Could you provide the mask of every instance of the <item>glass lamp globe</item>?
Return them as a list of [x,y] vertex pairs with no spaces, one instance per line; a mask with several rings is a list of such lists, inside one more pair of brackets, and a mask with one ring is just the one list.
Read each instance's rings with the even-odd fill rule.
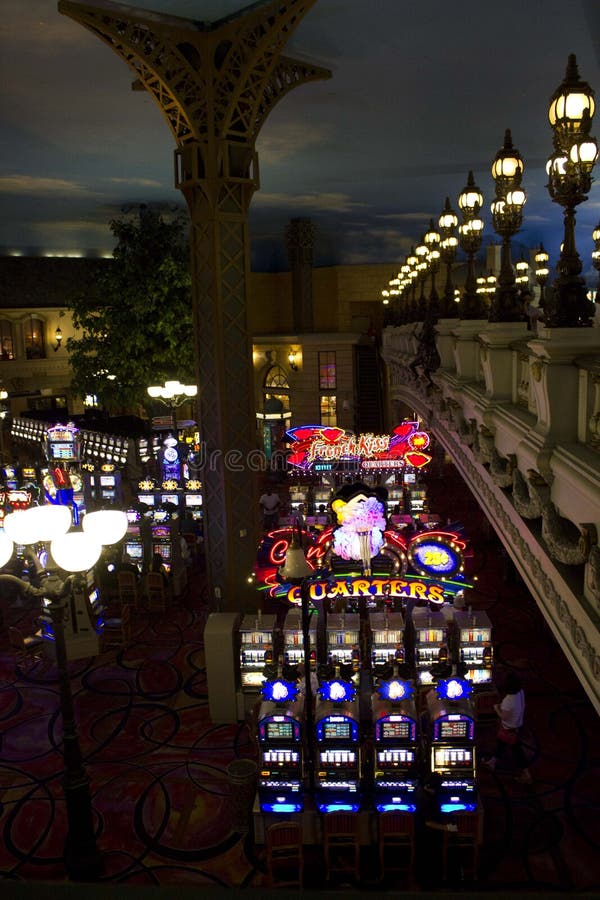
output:
[[506,203],[510,206],[518,208],[522,208],[526,201],[526,196],[525,192],[521,189],[517,189],[508,192],[506,196]]
[[100,510],[88,513],[83,517],[82,524],[83,531],[90,536],[97,540],[103,545],[110,545],[116,543],[122,539],[126,532],[128,523],[126,514],[120,510]]
[[572,134],[578,133],[587,123],[591,122],[595,109],[594,93],[590,86],[580,78],[575,55],[571,54],[568,59],[566,74],[564,80],[551,97],[548,113],[549,122],[552,128]]
[[7,515],[4,520],[4,530],[15,543],[28,545],[43,541],[50,540],[58,535],[66,533],[72,524],[70,508],[60,505],[49,504],[42,507],[32,507],[27,510],[18,510]]
[[86,572],[93,567],[99,558],[102,551],[102,546],[98,540],[84,532],[71,532],[51,542],[50,549],[51,555],[56,564],[66,572]]
[[592,239],[596,242],[600,241],[600,222],[593,231],[592,234]]

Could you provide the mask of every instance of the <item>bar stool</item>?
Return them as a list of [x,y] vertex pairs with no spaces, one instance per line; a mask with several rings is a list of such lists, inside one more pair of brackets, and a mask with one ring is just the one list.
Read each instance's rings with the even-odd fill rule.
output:
[[326,872],[326,879],[329,880],[333,871],[352,873],[356,881],[360,880],[360,852],[359,829],[359,815],[355,812],[330,812],[323,815],[323,838]]

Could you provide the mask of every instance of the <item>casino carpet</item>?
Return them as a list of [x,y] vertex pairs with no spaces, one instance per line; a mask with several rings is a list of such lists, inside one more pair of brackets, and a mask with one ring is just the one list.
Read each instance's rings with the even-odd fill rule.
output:
[[[264,850],[236,828],[235,806],[227,773],[228,764],[238,758],[255,758],[255,744],[244,723],[214,726],[209,719],[202,634],[206,618],[201,567],[193,569],[190,598],[161,618],[137,613],[130,645],[69,664],[81,744],[90,780],[98,845],[104,856],[104,883],[124,885],[198,886],[202,888],[265,888]],[[472,596],[473,608],[486,610],[493,622],[497,681],[513,668],[522,676],[527,698],[527,744],[534,783],[519,785],[509,771],[479,769],[479,785],[485,814],[478,883],[465,882],[457,865],[450,872],[447,884],[442,883],[434,842],[428,846],[414,882],[390,875],[379,882],[374,847],[363,847],[363,889],[427,891],[477,888],[486,892],[592,893],[599,889],[599,720],[569,666],[470,494],[450,465],[440,463],[429,477],[430,509],[464,522],[473,542],[477,586]],[[0,637],[0,878],[33,883],[66,881],[61,856],[65,830],[65,810],[62,789],[61,729],[55,668],[47,663],[16,671],[5,630],[10,623],[30,632],[35,610],[3,601],[5,628]],[[320,847],[307,848],[306,887],[318,891],[326,889]],[[492,752],[495,741],[493,722],[480,724],[476,737],[480,753]],[[352,889],[348,878],[330,883],[332,888]]]

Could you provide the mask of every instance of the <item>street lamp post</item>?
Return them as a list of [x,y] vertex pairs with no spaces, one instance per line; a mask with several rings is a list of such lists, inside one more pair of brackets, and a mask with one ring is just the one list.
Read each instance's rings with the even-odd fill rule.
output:
[[[85,590],[85,573],[93,567],[100,555],[103,547],[121,540],[127,527],[127,519],[124,512],[113,510],[90,513],[82,520],[90,519],[82,532],[67,532],[71,525],[71,512],[66,506],[48,505],[6,515],[0,542],[0,570],[12,557],[15,544],[26,545],[28,557],[35,566],[37,583],[26,582],[13,575],[0,573],[0,581],[11,584],[24,595],[49,601],[46,608],[52,617],[61,714],[63,725],[64,790],[68,827],[64,853],[65,867],[70,878],[77,881],[94,879],[102,875],[103,861],[96,844],[89,778],[84,768],[77,730],[64,630],[65,618],[68,614],[71,594]],[[41,544],[46,548],[44,554],[37,555],[33,549]],[[58,571],[71,573],[63,579]]]
[[441,235],[435,228],[434,223],[432,219],[423,240],[428,249],[427,259],[431,275],[431,289],[427,311],[427,314],[433,323],[437,322],[440,310],[439,297],[435,285],[436,275],[439,267]]
[[586,199],[592,183],[592,170],[598,156],[597,144],[590,131],[595,108],[594,93],[588,84],[580,79],[575,55],[571,54],[568,59],[565,78],[551,97],[548,115],[553,132],[554,152],[547,162],[548,190],[552,201],[563,207],[564,234],[551,303],[546,302],[545,323],[546,327],[572,327],[591,326],[595,311],[593,303],[587,297],[585,282],[581,275],[582,265],[575,243],[575,207]]
[[513,322],[522,320],[522,311],[519,304],[511,258],[511,237],[520,230],[522,222],[522,209],[526,199],[525,193],[520,187],[524,167],[519,152],[513,147],[510,129],[506,129],[503,146],[497,153],[492,165],[492,175],[494,179],[496,200],[491,205],[494,229],[502,239],[501,264],[497,288],[490,309],[489,320],[493,322]]
[[176,429],[176,417],[175,410],[184,403],[191,400],[197,396],[198,389],[196,385],[189,385],[183,384],[177,380],[168,380],[162,385],[152,385],[147,388],[147,394],[153,399],[159,401],[168,407],[171,411],[173,429]]
[[440,215],[438,225],[441,238],[440,247],[440,253],[442,261],[446,266],[446,277],[441,314],[445,318],[458,318],[458,309],[455,303],[454,290],[452,279],[452,265],[456,256],[458,241],[455,233],[459,220],[450,205],[449,197],[446,197],[445,207]]
[[534,257],[536,265],[535,272],[535,279],[540,288],[540,296],[538,305],[540,310],[544,310],[545,300],[545,286],[547,282],[549,271],[548,267],[549,255],[544,249],[543,244],[541,244]]
[[473,172],[469,171],[467,184],[459,196],[458,203],[462,213],[463,221],[459,227],[459,241],[461,248],[467,255],[467,275],[465,280],[464,291],[459,306],[459,317],[468,320],[487,318],[487,312],[486,303],[476,291],[476,283],[474,265],[474,258],[481,245],[484,222],[478,215],[483,203],[483,197],[474,181]]
[[[600,273],[600,222],[593,231],[592,236],[594,243],[594,249],[592,253],[592,262],[595,269]],[[600,303],[600,283],[596,290],[595,297],[595,302],[596,304]]]

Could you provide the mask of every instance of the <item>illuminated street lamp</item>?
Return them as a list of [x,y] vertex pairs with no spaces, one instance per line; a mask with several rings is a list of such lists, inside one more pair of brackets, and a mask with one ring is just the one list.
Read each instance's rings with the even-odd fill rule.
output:
[[534,257],[534,260],[536,264],[535,275],[536,282],[540,287],[540,296],[538,306],[542,311],[544,308],[544,302],[545,286],[547,282],[549,274],[549,270],[548,266],[549,256],[541,243],[540,246]]
[[[592,262],[595,269],[600,273],[600,222],[591,234],[594,242],[594,249],[592,253]],[[595,294],[595,303],[600,303],[600,283]]]
[[433,220],[430,220],[429,228],[424,236],[423,240],[428,249],[427,259],[431,276],[431,289],[427,311],[428,316],[433,323],[437,322],[440,310],[439,297],[436,288],[435,279],[439,267],[441,235],[435,228]]
[[127,518],[124,512],[115,510],[87,513],[83,520],[83,531],[71,531],[71,512],[67,506],[49,504],[9,513],[4,520],[4,530],[0,535],[0,570],[4,568],[13,556],[15,544],[26,546],[26,555],[36,569],[31,581],[0,572],[0,583],[8,584],[25,596],[48,601],[45,608],[52,618],[63,732],[64,790],[68,826],[64,854],[65,865],[68,875],[74,880],[92,880],[102,874],[102,859],[96,844],[89,780],[84,768],[77,730],[68,666],[63,622],[69,611],[71,595],[86,590],[86,574],[96,563],[104,546],[119,542],[126,532]]
[[521,229],[523,207],[526,201],[526,194],[520,187],[524,167],[519,152],[513,147],[510,129],[506,129],[503,147],[496,153],[491,170],[495,185],[495,200],[491,205],[494,231],[502,238],[501,265],[497,287],[490,308],[489,320],[493,322],[513,322],[522,320],[522,311],[519,304],[511,258],[511,237]]
[[451,207],[447,196],[444,208],[438,220],[438,225],[441,239],[439,248],[442,262],[446,265],[446,278],[441,312],[442,317],[451,318],[458,317],[458,309],[454,302],[454,289],[452,281],[452,265],[456,256],[458,241],[456,230],[458,223],[458,217]]
[[175,411],[181,405],[197,396],[198,389],[196,385],[189,385],[183,384],[177,380],[168,380],[162,385],[154,385],[147,388],[148,395],[154,400],[158,400],[171,410],[172,418],[172,426],[175,430],[177,426]]
[[564,208],[564,239],[557,268],[558,276],[554,283],[552,302],[546,304],[545,323],[547,327],[573,327],[590,326],[595,313],[594,304],[587,298],[585,282],[581,275],[582,265],[575,243],[575,207],[586,199],[592,184],[592,170],[598,156],[597,141],[589,135],[595,109],[594,92],[588,84],[580,79],[575,55],[571,54],[568,59],[565,78],[551,97],[548,115],[553,132],[554,152],[547,162],[548,190],[552,200]]
[[458,197],[458,204],[463,216],[463,221],[459,227],[459,241],[461,248],[467,255],[467,275],[465,280],[464,291],[459,306],[459,314],[461,319],[479,319],[487,317],[487,305],[480,295],[476,293],[476,283],[474,265],[474,258],[481,245],[484,222],[478,215],[483,203],[483,197],[474,181],[473,172],[469,171],[467,184]]
[[517,274],[514,282],[524,287],[529,283],[529,263],[522,257],[515,265],[515,267]]

